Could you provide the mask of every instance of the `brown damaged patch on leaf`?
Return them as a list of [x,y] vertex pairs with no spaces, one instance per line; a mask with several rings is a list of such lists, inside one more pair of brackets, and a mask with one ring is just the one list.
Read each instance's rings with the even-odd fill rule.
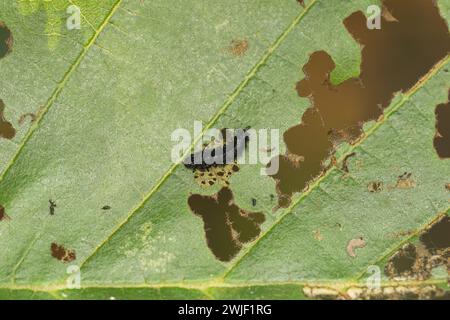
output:
[[312,299],[329,300],[342,300],[346,299],[346,295],[338,290],[333,288],[316,286],[318,287],[305,286],[303,289],[303,292],[305,296]]
[[297,4],[298,2],[304,9],[306,7],[305,2],[304,0],[297,0]]
[[247,51],[249,47],[249,45],[248,40],[244,39],[236,39],[234,40],[233,40],[228,48],[228,52],[232,54],[233,56],[240,57],[244,55]]
[[370,182],[367,187],[368,191],[372,193],[381,192],[383,188],[383,182],[379,181],[372,181],[374,182]]
[[6,212],[5,208],[1,205],[0,206],[0,221],[6,220],[10,220],[10,218],[6,213]]
[[192,194],[188,199],[188,204],[192,212],[196,215],[202,218],[206,235],[207,245],[218,259],[222,261],[231,261],[241,249],[244,244],[252,241],[258,237],[261,231],[260,226],[265,220],[264,214],[260,212],[252,212],[241,209],[234,202],[232,191],[228,188],[224,187],[216,194],[212,196],[205,196],[197,194]]
[[446,190],[449,191],[450,191],[450,183],[449,183],[445,185]]
[[420,243],[416,245],[409,243],[405,245],[390,258],[385,268],[385,274],[392,279],[404,280],[406,279],[421,280],[425,280],[430,278],[433,269],[439,266],[445,266],[450,274],[450,266],[449,262],[450,256],[450,217],[444,216],[434,223],[419,236]]
[[52,243],[51,246],[51,255],[58,260],[64,262],[64,263],[68,263],[75,260],[76,258],[76,254],[74,250],[71,250],[67,249],[63,246],[56,243]]
[[13,43],[13,38],[12,33],[9,29],[5,24],[4,22],[0,21],[0,59],[4,58],[7,55],[12,51]]
[[0,138],[3,138],[11,140],[15,137],[16,131],[10,122],[7,121],[4,116],[5,105],[3,101],[0,98]]
[[[326,160],[335,153],[337,146],[344,141],[353,144],[363,136],[363,124],[369,121],[382,119],[384,109],[389,106],[396,92],[405,92],[412,88],[433,66],[446,57],[450,50],[450,37],[446,21],[441,16],[433,0],[384,0],[383,5],[395,19],[382,17],[382,30],[368,30],[363,12],[356,12],[344,20],[344,25],[352,36],[361,46],[362,54],[361,73],[359,77],[350,79],[338,85],[331,84],[330,74],[335,68],[335,63],[328,53],[321,51],[313,53],[304,68],[305,78],[296,85],[299,96],[308,98],[311,102],[311,107],[303,114],[301,124],[292,127],[285,132],[283,137],[287,148],[286,154],[278,156],[279,172],[271,177],[275,180],[279,199],[278,207],[289,207],[293,194],[307,189],[310,182],[321,176],[326,170]],[[299,165],[292,165],[292,154],[305,160]]]
[[407,231],[402,231],[396,232],[392,234],[392,237],[397,238],[402,237],[411,236],[416,232],[413,230],[405,230]]
[[412,177],[412,173],[408,173],[406,172],[404,173],[398,177],[397,184],[396,182],[395,188],[400,189],[410,189],[415,187],[416,185],[416,183]]
[[431,300],[448,300],[450,296],[449,292],[433,285],[417,286],[418,285],[411,286],[398,285],[394,286],[386,286],[376,289],[370,289],[366,287],[350,287],[345,292],[334,288],[319,286],[312,287],[310,286],[306,286],[302,289],[305,296],[312,299],[325,300]]
[[386,21],[393,22],[398,22],[398,21],[392,14],[387,7],[383,5],[382,8],[382,13],[381,13],[383,17],[384,17]]
[[200,186],[204,188],[213,186],[217,183],[223,186],[228,187],[230,184],[229,180],[233,174],[239,171],[241,169],[237,163],[233,163],[231,164],[227,164],[223,166],[216,166],[205,168],[199,168],[194,171],[194,179]]
[[434,146],[440,158],[450,158],[450,89],[449,92],[449,101],[445,104],[441,104],[437,106],[435,111],[436,117],[436,134],[434,140]]
[[390,278],[397,279],[407,279],[424,280],[429,278],[431,273],[431,266],[428,265],[429,261],[429,256],[423,247],[417,247],[412,244],[406,244],[396,253],[391,258],[385,268],[385,272]]
[[54,215],[55,214],[55,210],[57,207],[56,201],[55,203],[54,201],[50,199],[49,202],[49,211],[50,215]]
[[445,254],[445,251],[448,251],[450,247],[450,218],[446,215],[438,221],[433,224],[420,236],[420,240],[427,249],[433,254]]
[[305,296],[311,299],[324,300],[446,300],[450,299],[450,292],[438,287],[434,285],[425,285],[421,286],[415,285],[392,285],[388,286],[384,286],[375,289],[373,288],[353,286],[345,290],[340,290],[335,288],[322,286],[306,286],[302,289]]

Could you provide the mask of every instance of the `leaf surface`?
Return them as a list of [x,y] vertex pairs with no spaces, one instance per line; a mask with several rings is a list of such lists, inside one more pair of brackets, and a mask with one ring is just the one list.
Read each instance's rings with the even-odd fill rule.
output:
[[[367,0],[335,1],[309,0],[304,8],[295,1],[124,1],[53,1],[53,6],[24,7],[24,1],[5,1],[1,3],[0,18],[14,34],[14,50],[1,61],[0,97],[6,104],[5,116],[18,130],[13,140],[0,139],[0,202],[10,219],[0,222],[0,298],[142,298],[155,299],[274,298],[303,299],[305,287],[324,286],[339,290],[364,285],[368,266],[382,265],[389,256],[449,210],[449,193],[445,188],[450,176],[449,161],[438,157],[433,146],[435,132],[435,107],[447,101],[450,85],[448,56],[439,62],[409,91],[397,94],[381,120],[366,123],[363,137],[355,143],[340,146],[336,155],[340,164],[347,154],[357,154],[349,162],[349,176],[336,165],[310,184],[308,191],[296,195],[288,208],[273,211],[276,191],[273,179],[259,174],[262,165],[244,165],[230,180],[236,204],[242,209],[262,212],[266,215],[261,234],[229,262],[219,261],[207,247],[202,220],[191,212],[187,200],[190,193],[215,194],[221,187],[215,186],[205,191],[196,184],[191,171],[171,161],[171,133],[178,128],[193,130],[194,121],[203,121],[205,127],[226,128],[279,128],[282,133],[299,122],[311,101],[298,96],[294,85],[305,76],[301,71],[313,52],[325,50],[337,64],[331,78],[335,84],[360,74],[361,49],[341,22],[355,11],[364,11],[374,2]],[[64,25],[67,14],[63,8],[72,3],[78,5],[83,13],[81,30],[67,30]],[[50,249],[53,242],[76,252],[76,259],[67,264],[54,258]],[[68,265],[78,265],[81,276],[81,289],[67,289]],[[363,236],[367,244],[352,259],[346,251],[348,241]],[[394,187],[400,174],[410,172],[415,180],[415,187],[405,190]],[[446,274],[410,286],[433,284],[446,286]],[[369,193],[366,186],[373,181],[382,181],[386,188],[378,193]],[[450,15],[450,3],[438,1],[441,14],[448,22]],[[19,125],[18,118],[27,113],[36,114],[36,121]],[[237,40],[248,44],[243,53],[231,49]],[[56,203],[54,215],[49,214],[49,199]],[[383,275],[383,286],[396,284]]]

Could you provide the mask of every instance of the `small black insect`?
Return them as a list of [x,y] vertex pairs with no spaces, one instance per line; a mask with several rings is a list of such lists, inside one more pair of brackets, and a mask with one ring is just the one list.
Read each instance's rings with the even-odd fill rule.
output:
[[[251,128],[249,127],[242,129],[238,129],[233,138],[233,143],[225,143],[221,146],[213,148],[209,148],[207,147],[201,151],[191,154],[188,158],[183,161],[184,166],[192,171],[199,170],[205,171],[210,168],[215,167],[221,167],[225,166],[230,162],[236,161],[243,153],[247,145],[249,138],[246,132]],[[219,163],[215,162],[216,154],[220,159]],[[226,133],[226,128],[221,131]]]
[[254,198],[252,198],[252,205],[255,206],[256,206],[257,202],[258,201]]
[[49,207],[50,215],[54,215],[55,213],[55,208],[57,207],[56,203],[52,200],[50,198],[49,203]]
[[109,210],[112,208],[108,205],[106,205],[102,207],[102,210],[106,210],[104,211]]

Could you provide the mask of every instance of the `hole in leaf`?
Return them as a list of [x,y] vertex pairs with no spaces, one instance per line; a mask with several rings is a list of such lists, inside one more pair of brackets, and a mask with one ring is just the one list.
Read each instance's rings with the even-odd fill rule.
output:
[[6,211],[4,207],[0,205],[0,221],[7,220],[9,220],[10,219],[8,215],[7,216]]
[[373,193],[382,191],[383,187],[383,183],[380,181],[373,181],[368,184],[367,188],[369,192]]
[[448,216],[444,216],[444,217],[435,223],[424,233],[420,236],[420,240],[423,244],[431,253],[436,254],[450,248],[450,219]]
[[441,104],[437,106],[435,111],[437,124],[436,125],[437,130],[436,135],[434,139],[434,146],[440,158],[450,158],[450,89],[449,91],[449,101],[445,104]]
[[5,56],[11,52],[13,45],[13,37],[11,32],[5,24],[5,23],[0,21],[0,59],[5,57]]
[[[318,177],[326,170],[326,161],[335,151],[337,146],[342,142],[355,143],[362,135],[364,123],[373,120],[377,120],[382,117],[384,109],[389,106],[396,92],[407,92],[436,64],[450,53],[450,37],[446,21],[442,18],[433,0],[386,0],[382,3],[394,19],[386,19],[386,14],[381,17],[382,25],[381,29],[367,29],[366,18],[362,12],[356,12],[344,20],[344,24],[348,31],[361,46],[362,50],[361,72],[359,78],[351,78],[336,86],[331,83],[330,74],[335,68],[335,63],[328,53],[321,51],[313,53],[304,68],[305,78],[298,83],[296,88],[299,96],[309,98],[312,106],[303,114],[301,124],[292,127],[284,133],[284,139],[287,149],[287,154],[278,156],[279,172],[271,177],[276,181],[279,200],[278,207],[289,207],[293,193],[305,191],[310,182]],[[304,160],[300,163],[291,161],[294,156]]]
[[16,133],[16,131],[10,122],[6,121],[4,114],[5,106],[4,102],[0,99],[0,137],[2,138],[9,139],[9,140],[13,139]]

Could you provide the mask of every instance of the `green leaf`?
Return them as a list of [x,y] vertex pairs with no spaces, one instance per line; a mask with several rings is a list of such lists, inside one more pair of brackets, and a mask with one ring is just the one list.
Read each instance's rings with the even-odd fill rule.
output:
[[[303,8],[296,0],[220,1],[200,0],[172,1],[72,0],[45,1],[15,0],[0,3],[0,19],[11,31],[15,40],[12,51],[1,60],[0,98],[5,104],[4,116],[17,130],[13,140],[0,138],[0,204],[9,218],[0,220],[0,299],[300,299],[328,296],[319,290],[331,290],[331,296],[347,296],[347,289],[364,287],[369,266],[383,265],[392,254],[449,211],[449,194],[444,187],[450,180],[449,160],[439,159],[434,148],[436,106],[447,101],[450,86],[448,54],[407,92],[397,93],[381,119],[364,124],[364,136],[353,144],[342,144],[335,153],[339,163],[354,151],[348,176],[337,165],[312,182],[307,191],[295,194],[289,207],[275,211],[271,195],[277,195],[273,178],[259,175],[262,165],[244,165],[230,179],[235,202],[242,210],[263,212],[265,217],[261,233],[228,262],[218,260],[207,245],[202,219],[192,213],[187,201],[190,194],[213,195],[221,188],[201,189],[183,164],[171,162],[171,133],[180,127],[193,131],[194,121],[203,121],[205,128],[279,128],[281,133],[297,124],[312,102],[297,95],[295,84],[306,76],[301,72],[313,52],[325,50],[337,65],[330,78],[335,85],[360,74],[361,49],[342,23],[347,16],[380,1],[364,0],[335,1],[309,0]],[[436,286],[448,289],[445,272],[425,281],[395,281],[383,276],[382,285],[415,287]],[[81,30],[66,29],[67,7],[74,4],[81,8]],[[406,190],[393,188],[402,172],[411,172],[417,186]],[[363,236],[367,245],[352,259],[345,250],[350,240]],[[76,259],[59,259],[52,255],[52,243],[73,251]],[[68,266],[80,268],[81,289],[66,287],[73,277]],[[387,188],[373,194],[367,191],[368,183],[381,180]],[[438,1],[439,10],[446,21],[450,18],[450,2]],[[54,203],[52,215],[49,200]]]

